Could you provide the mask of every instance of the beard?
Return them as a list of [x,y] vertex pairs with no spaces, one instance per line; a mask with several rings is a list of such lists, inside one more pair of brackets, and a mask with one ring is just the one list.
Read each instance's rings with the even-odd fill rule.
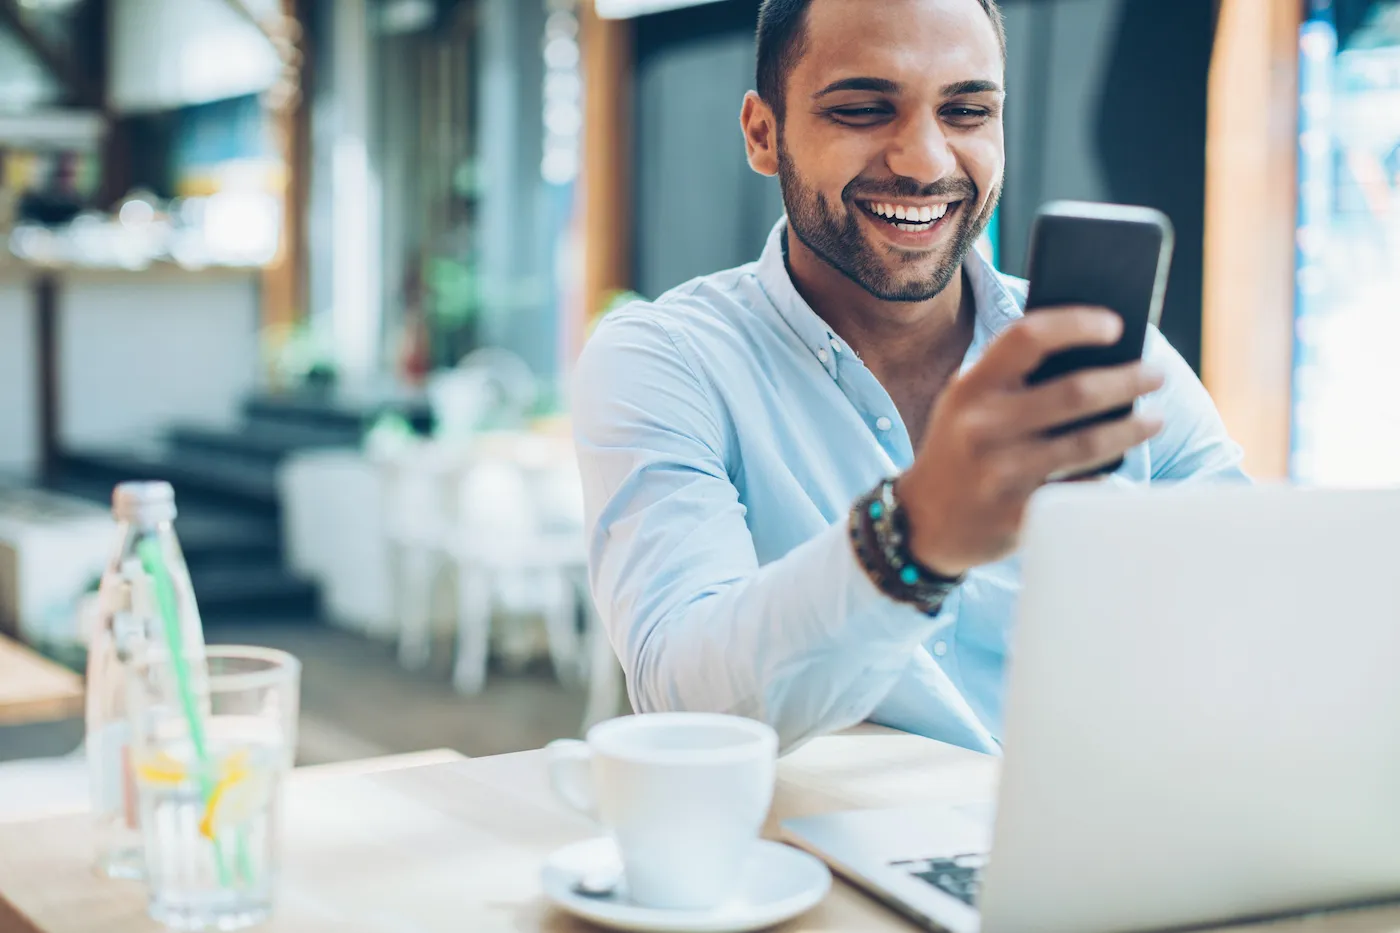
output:
[[[788,217],[788,224],[799,240],[821,259],[878,300],[894,302],[922,302],[936,297],[948,286],[991,219],[1002,192],[999,183],[982,211],[973,213],[979,192],[968,178],[946,179],[925,186],[903,176],[877,182],[856,178],[843,189],[839,209],[833,207],[822,194],[804,182],[780,138],[778,150],[780,183]],[[855,212],[862,210],[855,199],[879,201],[882,195],[894,199],[957,199],[956,226],[941,256],[881,248],[869,241]]]

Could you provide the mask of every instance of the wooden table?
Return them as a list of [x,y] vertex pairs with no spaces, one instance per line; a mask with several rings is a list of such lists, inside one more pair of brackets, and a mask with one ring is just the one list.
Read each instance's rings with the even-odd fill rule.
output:
[[[541,862],[554,848],[592,835],[591,824],[552,800],[541,751],[470,760],[441,755],[299,771],[286,789],[283,883],[276,919],[260,930],[276,933],[582,933],[593,928],[551,909],[542,899],[537,878]],[[837,809],[987,799],[997,778],[994,760],[921,738],[869,728],[813,742],[783,760],[769,833],[780,819]],[[95,879],[88,868],[90,838],[85,817],[64,817],[0,828],[0,933],[154,933],[159,929],[146,918],[141,885]],[[838,881],[825,903],[780,929],[784,933],[906,933],[914,928],[863,894]],[[1400,930],[1400,908],[1297,920],[1270,926],[1273,933],[1353,933]]]
[[44,658],[26,647],[0,634],[0,725],[12,725],[65,719],[81,715],[83,710],[84,690],[82,678],[65,668]]

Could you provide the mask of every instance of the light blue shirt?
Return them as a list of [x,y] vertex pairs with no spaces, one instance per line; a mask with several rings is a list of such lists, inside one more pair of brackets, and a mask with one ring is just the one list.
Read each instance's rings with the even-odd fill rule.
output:
[[[624,669],[634,710],[712,710],[761,719],[776,728],[785,749],[866,719],[970,748],[998,752],[1002,726],[1003,674],[1019,581],[1017,558],[973,570],[935,619],[888,598],[873,585],[852,555],[846,519],[855,499],[914,461],[910,437],[892,400],[873,374],[797,293],[785,266],[783,222],[778,223],[759,262],[691,281],[652,302],[636,302],[605,317],[583,354],[575,376],[573,412],[586,501],[591,585],[597,606]],[[1195,478],[1243,479],[1240,450],[1228,437],[1208,394],[1185,362],[1154,328],[1148,335],[1146,357],[1166,373],[1165,387],[1141,403],[1159,410],[1167,426],[1155,440],[1131,452],[1113,481],[1137,484]],[[1022,315],[1027,284],[998,273],[974,252],[964,264],[977,306],[975,332],[963,369],[975,362],[996,335]]]

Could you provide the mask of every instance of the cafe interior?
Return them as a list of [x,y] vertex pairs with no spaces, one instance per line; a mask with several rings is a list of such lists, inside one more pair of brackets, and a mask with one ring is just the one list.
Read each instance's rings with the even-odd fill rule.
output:
[[[689,709],[671,726],[641,692],[589,571],[598,554],[572,418],[580,356],[605,318],[703,275],[757,261],[785,207],[778,180],[751,171],[737,117],[754,79],[759,0],[0,0],[0,933],[259,928],[294,931],[973,930],[982,855],[906,862],[957,904],[933,910],[849,853],[845,826],[802,822],[825,815],[1001,796],[982,930],[1212,928],[1344,903],[1345,911],[1278,921],[1285,930],[1397,930],[1400,908],[1350,905],[1400,899],[1400,807],[1309,819],[1318,799],[1400,800],[1400,744],[1346,724],[1348,705],[1314,698],[1336,722],[1324,751],[1293,747],[1297,779],[1375,787],[1279,801],[1250,775],[1272,752],[1122,742],[1147,755],[1186,754],[1220,779],[1211,819],[1282,854],[1209,885],[1149,838],[1236,854],[1250,847],[1193,836],[1194,804],[1110,767],[1093,794],[1031,787],[1072,756],[1028,739],[1033,704],[1010,694],[1032,769],[1010,759],[868,721],[778,748],[768,727],[730,709]],[[1036,214],[1053,200],[1145,206],[1167,215],[1175,236],[1159,329],[1205,387],[1261,492],[1375,495],[1358,513],[1395,516],[1400,477],[1400,109],[1400,0],[998,0],[1005,31],[1005,190],[975,249],[1003,275],[1026,276]],[[1374,608],[1400,633],[1397,577],[1348,562],[1370,584],[1279,576],[1307,610],[1313,647],[1350,608]],[[1097,900],[1069,896],[1070,832],[1037,831],[1033,869],[1016,846],[1056,800],[1151,811],[1138,828],[1082,818]],[[1313,682],[1314,671],[1263,672],[1258,688],[1210,686],[1256,712]],[[206,749],[201,736],[223,717],[276,731],[277,748]],[[113,642],[114,620],[147,616],[159,651],[139,658]],[[738,901],[705,896],[722,863],[747,866]],[[746,862],[724,835],[746,806],[758,847]],[[1193,540],[1228,539],[1235,526],[1203,506]],[[1314,518],[1322,541],[1371,534],[1336,516]],[[1376,685],[1368,726],[1400,732]],[[1070,697],[1045,734],[1080,736]],[[1393,662],[1400,643],[1349,644],[1350,651]],[[1050,646],[1029,638],[1022,674],[1034,677]],[[1117,551],[1166,547],[1125,526]],[[1375,538],[1383,567],[1400,554],[1393,528]],[[1290,871],[1320,880],[1299,905],[1276,892],[1304,888]],[[1103,734],[1079,762],[1111,760]],[[1314,760],[1359,745],[1351,766]],[[686,732],[723,750],[700,758]],[[897,0],[950,9],[975,0]],[[1223,635],[1196,648],[1229,655]],[[1290,498],[1258,515],[1293,514]]]

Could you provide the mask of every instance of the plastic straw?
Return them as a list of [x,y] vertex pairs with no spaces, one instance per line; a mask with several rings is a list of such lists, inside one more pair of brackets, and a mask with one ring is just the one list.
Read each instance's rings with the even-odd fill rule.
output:
[[137,544],[137,551],[144,569],[153,579],[156,601],[162,620],[180,702],[186,718],[196,755],[202,764],[206,763],[207,752],[203,724],[196,706],[183,645],[183,633],[179,624],[177,603],[173,585],[161,555],[159,541],[146,537]]
[[[136,549],[144,570],[152,578],[157,606],[161,615],[180,703],[184,713],[199,766],[199,778],[206,803],[211,792],[209,769],[203,722],[196,704],[185,654],[174,586],[164,562],[159,540],[147,536],[137,543]],[[227,886],[229,882],[228,872],[220,845],[215,841],[214,848],[216,867],[221,886]]]

